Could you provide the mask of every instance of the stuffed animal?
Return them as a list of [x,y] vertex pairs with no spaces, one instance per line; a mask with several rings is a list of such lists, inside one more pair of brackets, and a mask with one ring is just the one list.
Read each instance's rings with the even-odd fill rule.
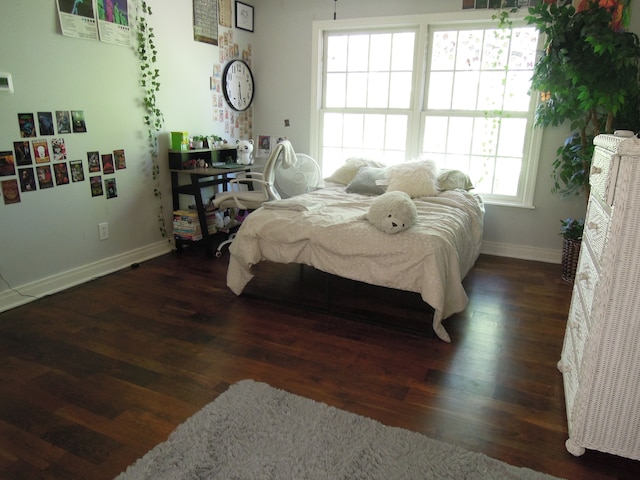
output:
[[391,191],[380,195],[371,203],[366,219],[377,228],[385,233],[392,234],[398,233],[407,229],[414,225],[417,217],[417,210],[415,204],[409,195],[402,191]]
[[252,139],[248,140],[237,140],[236,144],[237,156],[237,163],[244,165],[249,165],[253,163],[252,153],[254,148],[253,141]]

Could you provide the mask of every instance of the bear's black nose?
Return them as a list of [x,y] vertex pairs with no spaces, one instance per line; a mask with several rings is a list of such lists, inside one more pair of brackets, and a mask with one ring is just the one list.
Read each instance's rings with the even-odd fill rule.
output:
[[392,222],[392,227],[394,227],[394,228],[398,226],[395,222]]

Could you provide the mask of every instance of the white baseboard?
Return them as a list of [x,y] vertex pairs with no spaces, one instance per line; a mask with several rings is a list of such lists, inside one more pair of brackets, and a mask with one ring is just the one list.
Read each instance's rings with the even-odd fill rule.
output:
[[550,249],[546,249],[499,243],[485,241],[480,249],[482,254],[492,255],[527,260],[538,261],[548,263],[561,264],[562,250]]
[[[68,271],[24,285],[0,293],[0,312],[5,311],[97,278],[129,267],[133,264],[142,262],[170,252],[173,247],[168,241],[164,240],[153,244]],[[491,255],[550,263],[560,264],[562,252],[558,250],[544,249],[484,241],[480,253]]]
[[170,252],[173,247],[166,239],[153,244],[89,264],[27,284],[0,293],[0,312],[5,311],[86,282],[99,277],[130,267],[133,264],[142,262]]

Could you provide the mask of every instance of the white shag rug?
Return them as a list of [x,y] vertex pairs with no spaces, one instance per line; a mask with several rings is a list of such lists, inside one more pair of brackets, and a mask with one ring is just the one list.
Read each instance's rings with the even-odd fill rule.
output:
[[243,380],[233,385],[215,400],[177,427],[167,441],[157,446],[118,476],[116,480],[215,479],[297,479],[391,480],[396,479],[487,479],[496,480],[505,479],[550,480],[556,478],[529,469],[512,466],[481,454],[468,451],[407,430],[386,426],[374,420],[351,413],[250,380]]

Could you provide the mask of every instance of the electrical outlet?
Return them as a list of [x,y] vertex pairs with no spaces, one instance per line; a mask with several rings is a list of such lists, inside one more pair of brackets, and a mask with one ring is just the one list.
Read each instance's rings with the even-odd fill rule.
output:
[[105,240],[109,238],[109,231],[108,224],[107,222],[103,222],[98,225],[99,231],[99,239],[101,240]]

